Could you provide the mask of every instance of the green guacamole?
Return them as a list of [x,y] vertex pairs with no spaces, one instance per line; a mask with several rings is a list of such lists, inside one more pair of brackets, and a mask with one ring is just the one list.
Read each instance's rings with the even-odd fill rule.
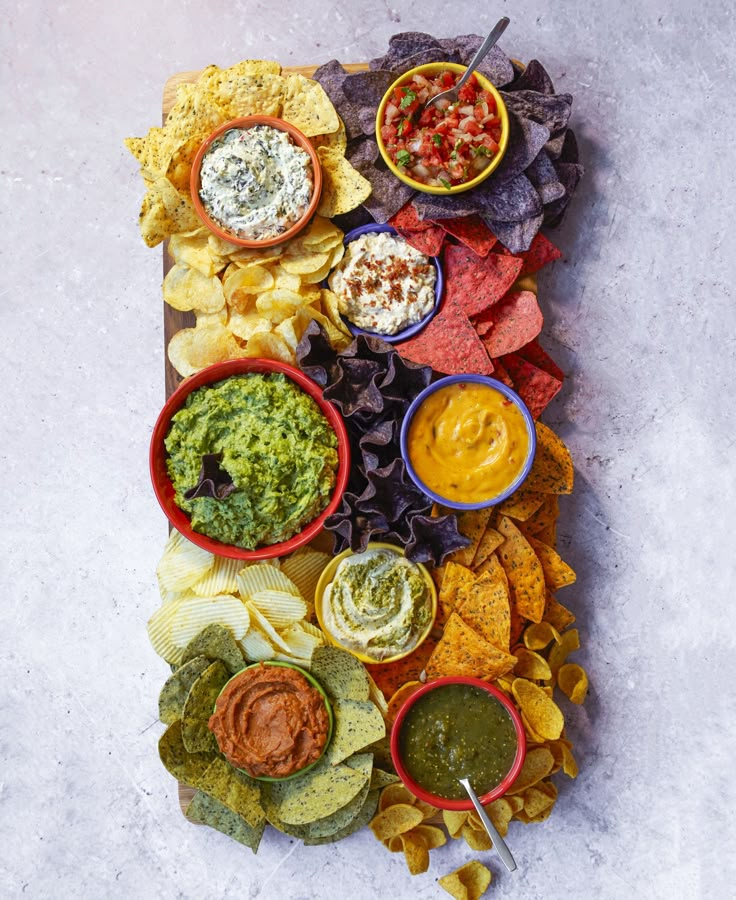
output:
[[[168,454],[167,469],[176,493],[176,504],[191,516],[192,529],[224,543],[248,549],[288,540],[327,507],[336,479],[338,463],[336,435],[314,400],[282,374],[253,374],[230,378],[192,392],[181,409],[174,415],[165,443]],[[205,496],[186,501],[183,494],[197,484],[204,454],[223,454],[219,466],[231,477],[236,489],[223,499]]]
[[436,796],[448,799],[467,799],[467,795],[457,779],[467,776],[477,794],[482,796],[500,784],[511,769],[516,755],[517,741],[514,725],[509,714],[500,702],[485,690],[467,684],[449,684],[437,688],[420,697],[408,712],[401,726],[399,738],[401,757],[409,774],[417,784]]

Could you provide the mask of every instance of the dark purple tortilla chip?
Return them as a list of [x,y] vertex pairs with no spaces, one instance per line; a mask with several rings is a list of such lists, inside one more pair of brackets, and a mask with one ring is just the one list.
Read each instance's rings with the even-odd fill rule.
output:
[[448,245],[444,255],[444,260],[446,283],[446,295],[454,300],[467,316],[477,316],[502,299],[516,279],[521,269],[522,261],[512,256],[490,252],[486,258],[479,257],[470,249],[456,245]]
[[345,233],[346,233],[358,227],[368,224],[373,224],[374,220],[363,206],[360,206],[355,209],[347,213],[333,217],[332,222]]
[[313,319],[305,330],[296,348],[296,357],[298,364],[304,373],[322,387],[326,386],[330,381],[336,365],[337,355],[331,345],[325,329]]
[[346,151],[346,157],[351,164],[359,171],[363,168],[370,169],[373,165],[380,157],[380,153],[376,140],[363,135],[358,139],[349,141]]
[[208,497],[223,500],[231,494],[236,488],[231,476],[220,464],[223,457],[223,453],[201,455],[201,466],[197,484],[183,493],[184,499],[190,500],[202,497]]
[[405,547],[406,558],[417,563],[429,563],[436,566],[442,565],[445,559],[451,552],[469,546],[471,540],[459,532],[456,515],[447,515],[436,517],[418,513],[411,518],[411,536]]
[[393,408],[405,412],[414,397],[430,384],[432,377],[432,369],[404,359],[398,352],[392,352],[388,358],[388,369],[379,386],[386,400],[391,401]]
[[552,137],[565,128],[570,118],[572,102],[572,96],[568,94],[559,94],[549,95],[531,90],[516,90],[512,92],[506,92],[502,95],[508,109],[521,118],[529,119],[546,127]]
[[333,550],[336,554],[348,548],[358,552],[364,552],[370,539],[378,539],[389,530],[389,524],[386,518],[380,514],[367,514],[359,508],[358,498],[355,494],[346,492],[343,496],[339,509],[325,520],[325,528],[333,533],[335,542]]
[[394,78],[413,68],[430,63],[441,62],[460,63],[460,54],[456,51],[446,51],[441,48],[426,48],[403,58],[390,65]]
[[364,141],[352,148],[348,146],[347,159],[371,184],[372,192],[363,205],[377,223],[384,224],[414,196],[414,189],[395,178],[381,158],[370,160],[373,148],[378,146],[373,141],[366,137]]
[[368,137],[375,135],[375,111],[370,107],[361,107],[358,112],[358,123],[363,134]]
[[536,190],[526,175],[520,174],[510,181],[501,184],[495,183],[491,178],[486,189],[482,184],[477,190],[477,196],[484,221],[518,222],[532,218],[542,213],[542,203]]
[[528,408],[533,418],[537,419],[542,412],[563,386],[561,380],[524,359],[518,354],[512,353],[503,357],[502,362],[509,374],[514,384],[514,388]]
[[384,515],[391,524],[398,520],[411,508],[426,508],[429,500],[416,486],[407,473],[403,459],[398,457],[385,467],[366,472],[368,484],[356,503],[367,513]]
[[336,405],[344,417],[348,417],[357,412],[381,413],[384,405],[383,397],[375,382],[378,377],[383,375],[381,366],[373,360],[351,358],[342,356],[337,359],[337,377],[323,392],[324,398]]
[[358,445],[364,468],[366,472],[387,465],[398,455],[398,420],[386,420],[375,425],[368,431],[360,437]]
[[417,194],[413,197],[412,204],[415,209],[420,220],[435,220],[445,218],[456,218],[471,215],[478,212],[477,189],[452,196],[448,196],[425,194]]
[[542,348],[536,339],[525,345],[516,352],[516,355],[529,362],[551,375],[561,382],[565,379],[562,371],[547,353]]
[[[508,56],[496,45],[478,67],[478,71],[485,76],[498,88],[502,87],[510,83],[514,77],[514,70]],[[480,46],[484,38],[478,35],[470,34],[459,36],[454,39],[454,45],[459,52],[461,64],[468,65]]]
[[565,188],[565,193],[563,197],[545,207],[544,212],[544,221],[552,227],[559,225],[584,171],[584,167],[579,164],[557,162],[555,167],[559,177]]
[[559,180],[555,167],[546,151],[542,150],[524,173],[529,179],[535,188],[543,205],[556,201],[564,195],[565,189],[563,185]]
[[490,313],[493,321],[492,327],[482,338],[483,345],[493,359],[513,352],[535,338],[540,332],[543,325],[543,316],[534,293],[530,291],[512,291],[500,303],[496,304]]
[[349,73],[342,83],[342,90],[347,100],[361,107],[373,107],[373,116],[375,124],[375,110],[394,79],[390,71],[383,70]]
[[559,157],[559,162],[570,163],[579,163],[579,150],[577,140],[573,130],[568,128],[565,132],[564,140],[562,150]]
[[443,219],[437,220],[436,224],[441,226],[447,232],[481,257],[487,256],[497,240],[479,216],[474,215],[455,219]]
[[524,252],[522,255],[523,264],[519,276],[520,277],[537,272],[544,266],[553,261],[561,257],[561,251],[550,241],[543,234],[538,233],[534,238],[528,251]]
[[546,70],[538,60],[534,59],[529,61],[522,73],[513,83],[508,89],[509,91],[528,90],[539,92],[545,94],[550,95],[555,93],[553,83],[549,75]]
[[464,311],[451,297],[446,296],[441,309],[432,321],[417,335],[406,341],[396,345],[400,353],[408,359],[427,365],[444,374],[463,374],[468,373],[491,374],[493,366],[488,354]]
[[549,139],[550,133],[546,127],[531,120],[517,116],[513,111],[509,109],[509,143],[501,163],[498,168],[486,182],[482,183],[478,190],[489,183],[494,184],[512,180],[522,173],[538,155]]
[[524,221],[511,223],[507,222],[498,222],[484,218],[488,226],[498,238],[499,242],[513,254],[519,254],[529,249],[544,220],[544,216],[540,214]]
[[441,252],[446,233],[442,227],[434,225],[429,228],[422,228],[421,230],[397,229],[398,232],[411,247],[428,256],[438,256]]
[[564,144],[566,132],[563,130],[546,142],[543,149],[551,160],[557,160],[561,154]]

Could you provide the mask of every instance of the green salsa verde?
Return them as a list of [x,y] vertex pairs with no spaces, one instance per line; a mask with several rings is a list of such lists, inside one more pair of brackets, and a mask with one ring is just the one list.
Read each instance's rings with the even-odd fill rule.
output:
[[399,740],[400,754],[407,772],[419,786],[439,797],[452,800],[467,799],[467,795],[457,779],[466,776],[478,795],[482,796],[500,784],[513,766],[517,750],[517,739],[514,724],[507,710],[496,698],[483,689],[468,684],[449,684],[438,687],[419,698],[409,710],[401,725]]
[[[192,392],[174,416],[164,444],[168,452],[167,467],[175,492],[176,504],[191,516],[192,529],[224,543],[248,549],[288,540],[326,508],[336,481],[338,462],[336,434],[314,400],[283,374],[249,374],[228,378]],[[197,484],[204,454],[218,454],[220,468],[232,479],[235,489],[224,498],[205,496],[188,499],[183,495]]]

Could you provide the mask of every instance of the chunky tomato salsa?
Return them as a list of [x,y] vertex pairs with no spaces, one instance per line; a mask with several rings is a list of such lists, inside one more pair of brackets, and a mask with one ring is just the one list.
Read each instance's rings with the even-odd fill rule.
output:
[[488,166],[498,151],[501,132],[501,123],[493,95],[481,87],[474,73],[460,91],[458,103],[441,100],[436,105],[423,109],[428,99],[454,86],[462,75],[449,71],[443,71],[429,77],[416,73],[408,82],[395,88],[385,110],[381,131],[381,137],[393,162],[409,177],[424,184],[449,188],[474,179]]

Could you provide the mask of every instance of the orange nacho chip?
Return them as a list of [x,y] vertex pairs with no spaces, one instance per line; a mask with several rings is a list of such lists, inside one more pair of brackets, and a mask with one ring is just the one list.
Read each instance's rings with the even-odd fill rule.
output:
[[417,681],[438,641],[428,637],[411,653],[405,657],[394,662],[365,666],[386,699],[390,699],[406,682]]
[[542,493],[521,488],[499,506],[497,511],[501,514],[517,520],[526,521],[538,510],[544,501],[546,495]]
[[468,510],[460,512],[435,505],[433,512],[438,514],[453,513],[457,514],[457,524],[459,532],[469,538],[471,542],[469,546],[453,552],[446,558],[450,561],[465,566],[471,565],[487,526],[493,510],[492,506],[476,510]]
[[561,439],[547,426],[538,420],[535,424],[536,429],[537,441],[534,463],[524,485],[526,490],[550,494],[568,494],[572,491],[574,479],[574,472],[572,460],[568,449]]
[[426,672],[429,677],[439,677],[453,675],[495,679],[511,670],[516,661],[515,657],[497,648],[482,637],[462,620],[457,613],[451,613],[442,638],[437,645],[427,664]]
[[490,526],[487,526],[482,536],[470,567],[475,571],[488,560],[495,550],[500,546],[504,539],[502,535],[495,529]]
[[503,583],[495,580],[487,573],[477,578],[473,583],[460,587],[456,609],[462,620],[490,643],[507,652],[510,646],[510,620],[509,597],[507,589]]
[[444,624],[449,618],[457,603],[458,592],[461,586],[472,584],[475,578],[474,574],[469,568],[454,562],[449,562],[444,567],[444,573],[438,596],[438,605],[437,624]]
[[560,556],[554,548],[545,544],[533,537],[528,537],[528,542],[534,550],[542,566],[546,585],[549,591],[553,592],[564,586],[574,583],[576,579],[576,575],[574,571]]
[[574,614],[563,605],[558,602],[552,594],[548,593],[546,600],[545,611],[543,617],[543,622],[547,622],[560,633],[576,621]]
[[512,603],[518,613],[525,618],[537,623],[541,621],[544,611],[546,595],[543,569],[533,549],[511,520],[502,515],[498,522],[498,529],[505,539],[499,550],[499,558],[508,578]]

